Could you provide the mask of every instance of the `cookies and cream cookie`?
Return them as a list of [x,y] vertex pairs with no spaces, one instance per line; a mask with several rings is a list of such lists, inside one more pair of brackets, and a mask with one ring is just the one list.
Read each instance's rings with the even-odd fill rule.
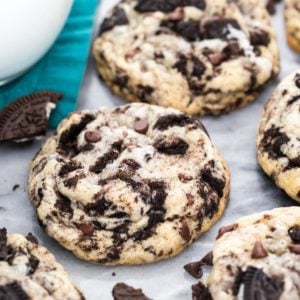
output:
[[286,208],[279,208],[262,213],[239,218],[232,226],[223,229],[213,248],[213,268],[208,279],[208,286],[213,300],[261,299],[270,300],[298,300],[300,296],[300,207],[290,207]]
[[6,228],[0,229],[0,299],[7,300],[62,300],[83,300],[84,298],[78,289],[71,282],[68,275],[60,264],[56,262],[54,256],[45,248],[39,245],[37,240],[32,234],[28,234],[26,238],[18,234],[7,234]]
[[168,107],[178,108],[190,114],[220,114],[245,105],[254,100],[263,86],[279,72],[278,50],[272,26],[262,0],[239,0],[235,1],[219,0],[212,1],[204,0],[167,0],[163,1],[155,0],[125,0],[116,5],[102,23],[99,34],[94,43],[93,52],[100,76],[112,90],[116,94],[130,101],[140,101]]
[[39,221],[49,235],[80,258],[88,261],[109,264],[140,264],[152,262],[171,257],[179,253],[213,225],[222,214],[227,202],[229,190],[229,171],[223,159],[213,144],[201,123],[179,111],[146,104],[137,103],[116,108],[102,108],[92,111],[75,112],[62,122],[53,136],[48,139],[31,164],[29,182],[29,196],[36,210]]
[[259,127],[257,138],[257,149],[259,162],[264,171],[275,181],[278,186],[286,192],[289,196],[300,202],[300,70],[291,74],[284,79],[276,89],[265,107]]
[[289,44],[295,51],[300,52],[300,2],[297,0],[285,0],[285,15],[286,29],[287,39]]

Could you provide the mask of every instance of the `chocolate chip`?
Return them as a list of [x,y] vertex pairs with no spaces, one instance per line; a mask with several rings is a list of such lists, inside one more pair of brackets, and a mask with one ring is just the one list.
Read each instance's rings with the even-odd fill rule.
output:
[[290,245],[289,248],[290,251],[296,254],[300,254],[300,244],[293,244],[295,245]]
[[189,242],[192,236],[191,235],[190,229],[188,223],[185,221],[184,220],[181,224],[181,226],[179,230],[179,233],[182,238],[187,242]]
[[244,284],[244,300],[255,300],[259,299],[270,300],[279,300],[283,291],[284,287],[284,282],[279,279],[280,278],[274,277],[269,277],[260,269],[253,267],[248,267],[246,271],[243,275],[243,279],[242,280]]
[[173,114],[169,115],[166,115],[159,118],[153,127],[153,129],[156,129],[162,131],[167,130],[168,128],[177,126],[179,127],[183,127],[187,125],[192,124],[195,122],[192,118],[187,115],[183,114]]
[[203,27],[204,37],[206,39],[215,39],[217,38],[222,39],[226,39],[228,34],[229,34],[229,26],[231,26],[236,29],[240,30],[241,28],[237,21],[234,19],[229,19],[231,18],[225,19],[221,19],[212,18],[214,19],[208,21],[204,23]]
[[221,63],[227,59],[227,57],[224,53],[220,52],[216,53],[214,53],[208,54],[208,60],[213,64],[211,65],[217,66],[221,64]]
[[31,232],[27,234],[26,239],[32,243],[38,245],[39,243],[37,238],[36,238]]
[[257,241],[254,246],[251,254],[251,257],[256,259],[260,258],[264,258],[264,257],[268,256],[268,254],[267,250],[266,250],[261,242]]
[[212,252],[209,252],[208,254],[203,257],[200,261],[196,262],[192,262],[188,264],[185,265],[184,268],[187,272],[195,278],[200,279],[198,278],[202,278],[203,274],[202,266],[208,266],[206,265],[212,266]]
[[289,227],[288,233],[293,242],[298,244],[299,242],[300,244],[300,226],[296,225],[297,226],[294,226],[290,228]]
[[197,284],[193,285],[192,286],[192,300],[213,300],[213,299],[209,290],[202,282],[198,282]]
[[79,230],[81,230],[85,236],[92,236],[94,231],[94,226],[92,224],[88,223],[84,223],[79,226]]
[[101,136],[100,132],[96,131],[86,131],[84,136],[86,141],[89,143],[95,143],[101,140]]
[[20,98],[12,102],[1,110],[0,115],[0,142],[4,142],[33,139],[35,137],[42,136],[46,134],[48,127],[48,118],[47,111],[49,103],[55,104],[62,98],[62,94],[50,92],[51,91],[44,91],[42,92],[34,93]]
[[220,228],[218,232],[218,234],[216,238],[217,239],[221,238],[225,233],[233,231],[236,229],[237,229],[238,225],[239,224],[230,224],[232,225],[225,226]]
[[250,32],[250,41],[251,45],[256,46],[266,46],[270,43],[270,39],[269,35],[266,31],[262,30],[256,31],[254,31]]
[[114,287],[112,291],[112,293],[114,300],[150,300],[143,292],[141,289],[136,289],[124,283],[117,283]]
[[156,140],[153,146],[156,148],[159,153],[170,155],[184,155],[189,147],[189,146],[186,141],[178,137],[173,137],[169,138],[160,138]]
[[188,175],[182,174],[178,174],[178,177],[181,182],[185,183],[190,181],[194,178],[193,177]]
[[143,134],[147,134],[146,133],[149,127],[149,123],[148,123],[147,119],[140,119],[140,120],[134,123],[134,130],[139,133]]
[[300,74],[297,73],[294,80],[295,81],[295,85],[299,88],[300,88]]
[[11,283],[6,285],[0,285],[0,299],[7,300],[28,300],[30,299],[28,295],[26,294],[21,285],[20,285],[15,281]]
[[100,28],[99,35],[100,36],[105,32],[112,30],[115,26],[118,26],[125,25],[129,24],[129,21],[125,12],[124,9],[123,9],[119,7],[115,7],[113,11],[111,16],[109,18],[105,18]]

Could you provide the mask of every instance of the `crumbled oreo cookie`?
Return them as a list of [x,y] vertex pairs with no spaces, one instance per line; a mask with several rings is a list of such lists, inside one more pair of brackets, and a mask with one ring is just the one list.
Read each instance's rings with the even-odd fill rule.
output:
[[150,300],[143,292],[141,289],[136,289],[124,283],[117,283],[114,287],[112,291],[112,293],[114,300]]
[[50,113],[55,107],[57,102],[62,98],[63,94],[47,91],[43,91],[24,96],[18,99],[9,104],[0,111],[0,142],[10,142],[8,141],[21,142],[31,140],[37,137],[43,136],[46,134],[48,127],[48,120]]

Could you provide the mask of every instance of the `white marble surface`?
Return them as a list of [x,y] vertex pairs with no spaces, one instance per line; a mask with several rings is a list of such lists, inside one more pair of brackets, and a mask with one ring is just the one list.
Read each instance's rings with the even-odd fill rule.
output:
[[[69,272],[74,281],[80,286],[87,299],[92,300],[100,300],[112,299],[111,290],[116,282],[125,282],[136,287],[141,287],[150,298],[157,300],[174,300],[191,299],[191,291],[190,286],[197,281],[184,272],[183,265],[187,263],[200,258],[210,250],[217,231],[220,226],[231,223],[237,218],[244,215],[278,207],[296,205],[264,175],[257,164],[255,149],[255,137],[257,125],[263,106],[276,84],[276,80],[272,85],[265,89],[256,102],[242,109],[220,117],[206,117],[202,119],[210,134],[213,141],[218,147],[227,161],[231,170],[232,177],[231,194],[229,205],[224,215],[219,222],[188,249],[178,256],[170,260],[151,265],[132,267],[106,267],[99,265],[94,265],[80,261],[50,238],[40,229],[26,193],[27,185],[27,170],[30,161],[38,150],[41,142],[23,145],[0,145],[0,226],[6,226],[10,232],[26,233],[31,231],[38,237],[41,243],[50,249]],[[102,105],[116,106],[126,102],[113,96],[98,78],[90,57],[87,70],[79,96],[78,109],[89,108],[96,108]],[[280,7],[276,16],[273,20],[275,25],[281,50],[282,70],[277,81],[300,66],[300,56],[295,55],[286,45],[283,27],[282,7]],[[95,35],[98,31],[98,24],[105,11],[116,1],[108,0],[102,0],[102,5],[98,13],[97,24],[95,24]],[[13,192],[12,188],[15,184],[19,184],[20,188]],[[112,276],[113,271],[116,275]]]

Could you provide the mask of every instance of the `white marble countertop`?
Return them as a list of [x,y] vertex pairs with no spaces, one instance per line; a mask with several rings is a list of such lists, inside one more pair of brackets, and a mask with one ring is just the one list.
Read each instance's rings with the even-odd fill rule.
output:
[[[197,282],[183,270],[183,265],[194,260],[198,260],[211,249],[217,231],[220,226],[232,223],[237,218],[244,215],[283,206],[297,205],[276,187],[270,179],[266,177],[259,167],[256,160],[255,141],[256,130],[263,106],[278,81],[286,75],[300,66],[300,56],[293,53],[286,45],[284,32],[283,13],[282,7],[279,5],[277,14],[273,19],[278,34],[278,38],[281,51],[282,69],[278,79],[264,91],[256,101],[245,108],[220,117],[206,117],[201,119],[206,127],[213,141],[217,146],[227,161],[231,171],[232,179],[230,201],[225,213],[217,224],[184,252],[173,259],[150,265],[131,267],[105,267],[101,265],[94,265],[81,261],[65,250],[43,232],[37,222],[34,211],[29,202],[26,191],[27,187],[27,172],[29,163],[41,145],[40,140],[30,144],[19,145],[0,145],[0,227],[7,227],[9,232],[26,233],[31,232],[38,237],[41,243],[54,253],[58,261],[62,263],[72,278],[80,287],[88,300],[112,300],[111,291],[116,282],[125,282],[135,287],[142,288],[147,296],[156,300],[174,300],[191,299],[191,285]],[[104,105],[114,106],[126,103],[125,101],[112,95],[98,78],[91,58],[90,58],[79,96],[78,109],[95,108]],[[104,13],[117,0],[102,0],[95,26],[95,35],[98,31],[98,25]],[[21,187],[14,191],[11,190],[16,183]],[[112,276],[113,271],[116,275]]]

